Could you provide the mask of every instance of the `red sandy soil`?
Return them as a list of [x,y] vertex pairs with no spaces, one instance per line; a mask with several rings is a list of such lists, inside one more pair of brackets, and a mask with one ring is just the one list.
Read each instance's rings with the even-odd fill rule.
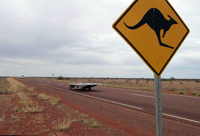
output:
[[[45,135],[43,136],[52,135],[60,135],[58,136],[67,135],[73,136],[78,135],[84,136],[105,135],[124,135],[125,133],[124,132],[110,127],[110,126],[102,124],[99,121],[100,127],[98,128],[91,128],[91,126],[90,119],[93,118],[89,116],[89,114],[78,111],[79,109],[74,107],[73,105],[61,99],[61,100],[58,105],[52,105],[48,102],[43,100],[39,100],[36,96],[31,96],[31,99],[36,102],[45,109],[41,112],[35,113],[27,113],[22,110],[22,105],[18,102],[20,101],[19,97],[15,94],[11,93],[8,94],[1,94],[0,97],[0,135]],[[69,130],[65,131],[59,131],[55,129],[55,127],[59,120],[61,123],[64,119],[68,119],[70,117],[72,121],[73,120],[74,120],[70,126]],[[39,94],[44,92],[40,89],[35,89],[35,91]],[[17,105],[20,109],[17,113],[14,109]],[[89,117],[81,118],[81,117],[82,113],[83,114]],[[27,90],[24,90],[25,94]]]
[[[43,100],[39,100],[36,95],[35,97],[31,96],[34,101],[38,102],[40,106],[44,107],[44,111],[39,113],[26,113],[21,110],[21,108],[19,112],[15,112],[13,109],[17,106],[21,107],[18,96],[14,94],[6,94],[0,95],[0,135],[68,135],[73,136],[77,135],[84,136],[103,136],[107,135],[112,136],[156,136],[156,129],[155,116],[140,112],[120,107],[110,104],[91,99],[60,91],[51,88],[20,80],[25,84],[30,87],[34,87],[37,94],[44,93],[55,97],[59,97],[61,100],[58,105],[54,106],[48,102]],[[163,119],[164,125],[164,136],[200,136],[200,128],[195,126],[167,119]],[[84,114],[89,117],[82,119],[82,121],[74,121],[70,126],[69,130],[62,132],[55,129],[55,125],[57,121],[61,121],[68,118],[70,115],[72,120],[80,120],[80,114]],[[91,128],[90,118],[94,118],[101,126],[98,128]]]

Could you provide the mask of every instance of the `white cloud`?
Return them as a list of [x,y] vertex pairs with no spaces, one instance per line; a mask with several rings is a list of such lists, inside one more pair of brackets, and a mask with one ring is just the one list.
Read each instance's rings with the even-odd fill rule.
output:
[[[138,56],[116,32],[112,29],[112,25],[114,22],[132,2],[132,0],[125,1],[123,0],[114,1],[100,0],[87,0],[83,1],[77,0],[72,1],[66,0],[40,0],[36,1],[18,0],[0,0],[0,19],[1,17],[0,28],[1,32],[0,39],[0,60],[1,64],[0,73],[3,76],[19,76],[23,74],[29,76],[51,76],[53,72],[57,76],[61,75],[66,76],[87,76],[110,77],[153,77],[153,73],[151,71]],[[199,25],[200,17],[199,7],[200,3],[198,0],[187,1],[189,0],[178,0],[174,1],[170,0],[169,1],[190,29],[190,33],[185,41],[164,72],[162,77],[171,77],[171,76],[183,78],[199,78],[198,70],[200,45],[199,35],[200,29]],[[191,73],[193,72],[197,72],[197,74]]]

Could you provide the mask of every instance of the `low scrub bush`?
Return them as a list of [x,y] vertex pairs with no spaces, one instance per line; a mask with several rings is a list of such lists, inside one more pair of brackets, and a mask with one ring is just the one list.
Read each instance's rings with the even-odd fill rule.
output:
[[190,92],[192,93],[190,94],[195,96],[196,94],[196,92]]
[[87,118],[88,116],[84,114],[81,114],[80,117],[83,118]]
[[93,124],[95,121],[94,117],[93,119],[92,117],[89,121],[89,123]]
[[180,91],[179,94],[184,94],[184,92],[182,91]]
[[25,106],[32,106],[34,102],[32,100],[29,96],[24,93],[20,91],[21,92],[17,92],[17,96],[18,95],[20,99],[19,103],[24,105]]
[[50,99],[50,96],[47,95],[43,93],[42,93],[38,95],[38,99],[47,101],[48,100]]
[[50,104],[53,105],[57,105],[60,100],[60,98],[55,97],[47,95],[43,93],[42,93],[38,95],[38,99],[42,100],[49,101]]
[[28,90],[30,93],[34,93],[35,92],[34,87],[29,87]]
[[197,83],[199,83],[200,81],[200,79],[193,80]]
[[169,91],[175,91],[177,89],[175,87],[171,87],[170,89],[169,87]]
[[35,103],[30,99],[25,99],[27,100],[20,100],[20,102],[19,103],[24,105],[25,106],[31,106]]
[[44,108],[40,106],[37,104],[33,106],[25,106],[23,109],[24,112],[32,113],[36,113],[41,112],[45,109]]
[[56,105],[57,105],[60,100],[60,98],[54,97],[50,97],[49,102],[51,103],[49,104]]
[[16,106],[14,109],[15,112],[19,112],[20,108],[19,106]]
[[143,90],[149,91],[153,91],[154,89],[150,87],[143,87]]
[[8,90],[6,89],[1,89],[0,92],[0,94],[8,94]]
[[96,122],[94,122],[91,124],[91,128],[99,128],[101,125]]
[[0,118],[0,122],[4,120],[6,116],[5,114],[1,117]]

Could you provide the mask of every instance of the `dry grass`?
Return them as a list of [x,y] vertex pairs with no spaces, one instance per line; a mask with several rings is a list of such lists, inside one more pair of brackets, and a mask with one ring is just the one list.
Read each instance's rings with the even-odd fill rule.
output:
[[8,90],[3,88],[0,89],[0,94],[8,94]]
[[80,117],[83,118],[87,118],[88,116],[89,115],[81,114]]
[[[61,99],[60,98],[45,94],[46,93],[37,94],[33,87],[29,87],[19,82],[13,78],[6,79],[10,85],[9,91],[13,93],[13,97],[14,96],[19,98],[19,103],[21,104],[14,105],[12,109],[13,110],[19,113],[14,113],[11,117],[14,122],[18,122],[22,120],[19,117],[14,115],[17,114],[30,115],[30,113],[37,113],[34,116],[38,114],[38,118],[35,118],[36,123],[44,123],[43,117],[39,115],[43,115],[46,116],[46,113],[43,112],[45,108],[43,105],[50,104],[47,106],[52,105],[57,105],[54,107],[61,107],[61,112],[65,111],[67,114],[67,116],[62,118],[64,118],[64,120],[55,121],[52,125],[53,125],[53,129],[55,129],[59,131],[66,131],[70,129],[72,123],[76,121],[80,121],[81,120],[83,124],[88,124],[87,127],[96,128],[100,127],[100,123],[98,123],[94,118],[90,119],[88,115],[71,109],[65,105],[60,105],[59,103]],[[0,121],[4,121],[5,116],[1,116],[3,117],[0,117]],[[33,98],[36,94],[38,96],[34,98]],[[58,117],[61,118],[63,117]]]
[[32,96],[37,96],[37,94],[34,89],[34,87],[30,87],[28,88],[27,88],[29,92],[29,95]]
[[8,88],[8,81],[7,83],[6,78],[0,78],[0,96],[2,94],[3,95],[4,94],[8,94],[9,93]]
[[17,81],[13,78],[7,78],[8,83],[9,81],[10,86],[9,91],[12,92],[16,92],[21,91],[27,89],[27,86]]
[[97,128],[101,127],[101,125],[95,121],[96,122],[94,122],[90,125],[92,129],[93,128]]
[[[23,108],[21,109],[25,112],[32,113],[42,112],[44,109],[44,108],[40,106],[35,102],[33,101],[29,95],[30,95],[30,93],[35,93],[34,89],[33,87],[29,87],[17,81],[13,78],[8,78],[7,80],[9,83],[10,84],[10,88],[9,88],[11,92],[15,93],[19,98],[20,99],[19,103],[21,104]],[[17,110],[21,108],[20,107],[18,108],[15,107],[14,111],[19,111]],[[29,91],[29,94],[26,93],[26,89],[27,90]]]
[[30,97],[23,92],[21,91],[16,93],[18,94],[16,95],[18,95],[20,99],[19,103],[25,106],[33,106],[34,103]]
[[51,103],[49,104],[56,105],[57,105],[60,100],[60,98],[54,97],[51,96],[49,102]]
[[35,92],[34,87],[29,87],[28,90],[30,93],[34,93]]
[[72,122],[71,119],[67,119],[69,120],[63,120],[62,122],[58,121],[56,124],[55,129],[59,131],[65,131],[69,130],[70,126]]
[[0,118],[0,122],[1,122],[5,119],[6,115],[5,114],[1,117]]
[[39,104],[36,104],[32,106],[26,106],[21,109],[25,112],[32,113],[36,113],[41,112],[45,109],[43,107],[38,105]]
[[19,106],[16,106],[14,109],[15,112],[19,112],[20,108]]
[[42,93],[38,95],[38,99],[47,101],[48,100],[50,99],[50,96],[47,95],[43,93]]
[[47,95],[43,93],[42,93],[38,95],[38,99],[42,100],[49,101],[50,104],[53,105],[57,105],[60,100],[60,98]]

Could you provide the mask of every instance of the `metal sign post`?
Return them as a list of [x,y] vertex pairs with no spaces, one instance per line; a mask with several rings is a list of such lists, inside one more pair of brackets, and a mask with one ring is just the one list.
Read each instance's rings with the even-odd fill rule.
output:
[[156,130],[157,136],[163,136],[163,125],[162,110],[162,103],[161,88],[161,78],[156,76],[154,73],[154,78],[155,94],[155,102],[156,118]]

